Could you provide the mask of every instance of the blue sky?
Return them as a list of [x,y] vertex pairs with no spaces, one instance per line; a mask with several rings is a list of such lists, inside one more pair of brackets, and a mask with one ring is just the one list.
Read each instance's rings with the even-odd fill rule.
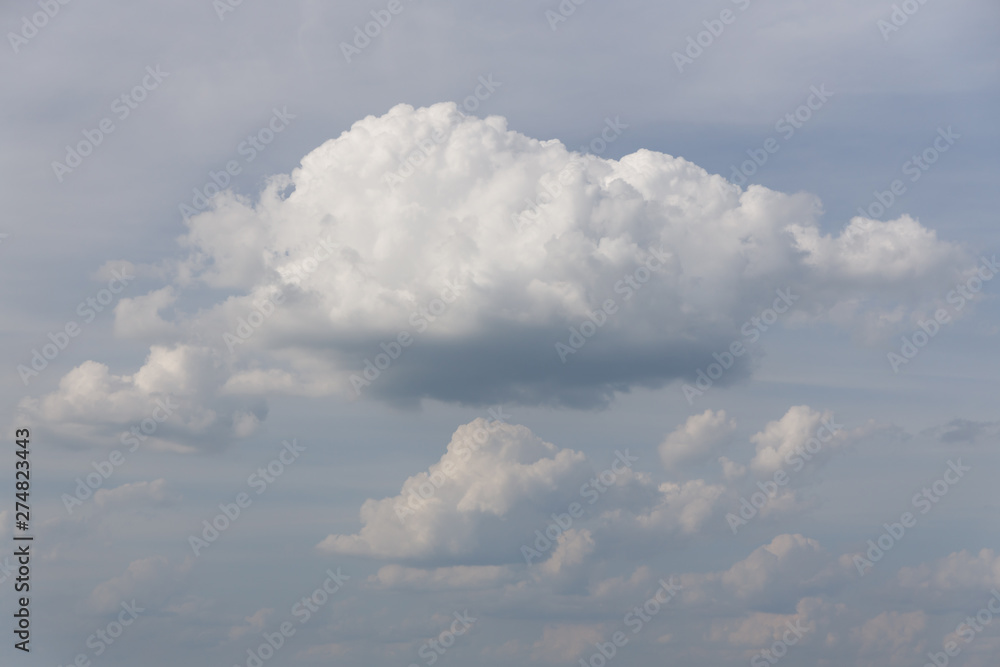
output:
[[[1000,8],[988,2],[672,2],[342,3],[178,2],[156,6],[23,1],[5,6],[3,198],[8,212],[0,229],[5,423],[32,431],[33,631],[30,656],[5,645],[11,664],[286,665],[645,665],[664,660],[696,665],[922,665],[939,655],[968,666],[995,664],[1000,624],[974,620],[1000,586],[993,479],[997,445],[994,252]],[[12,452],[0,528],[7,540],[15,530]],[[112,643],[96,633],[111,630],[132,601],[141,611]],[[12,576],[0,583],[4,609],[15,609]]]

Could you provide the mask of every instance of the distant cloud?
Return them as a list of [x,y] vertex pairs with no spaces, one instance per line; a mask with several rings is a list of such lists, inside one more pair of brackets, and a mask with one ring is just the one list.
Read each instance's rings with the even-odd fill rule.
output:
[[982,422],[964,419],[955,419],[945,424],[924,430],[921,434],[934,437],[945,443],[973,443],[983,438],[994,438],[1000,435],[1000,422]]
[[727,420],[725,411],[714,412],[707,409],[704,413],[690,417],[685,423],[667,436],[659,447],[661,460],[667,469],[671,469],[686,461],[697,460],[706,460],[712,456],[715,449],[729,440],[735,429],[735,420]]

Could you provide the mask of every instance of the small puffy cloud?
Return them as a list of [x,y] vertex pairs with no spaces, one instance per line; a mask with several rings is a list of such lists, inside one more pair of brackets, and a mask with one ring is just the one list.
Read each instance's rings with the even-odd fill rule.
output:
[[698,479],[677,483],[666,482],[659,485],[659,500],[651,509],[635,518],[637,524],[647,530],[690,533],[696,532],[712,515],[725,492],[725,487],[708,483],[704,480]]
[[671,470],[686,462],[709,459],[717,448],[728,442],[736,426],[735,420],[727,420],[725,411],[706,410],[703,414],[690,416],[684,423],[666,437],[659,447],[660,458],[665,468]]
[[24,398],[19,405],[20,416],[28,423],[77,441],[105,444],[109,441],[127,446],[131,452],[136,446],[183,451],[189,451],[196,447],[218,447],[234,438],[248,436],[267,412],[259,401],[223,396],[220,390],[227,375],[224,361],[210,349],[193,346],[153,346],[143,366],[134,375],[116,375],[104,364],[88,360],[62,377],[56,390],[39,398]]
[[321,550],[331,553],[372,556],[389,559],[487,559],[495,563],[512,562],[522,559],[517,547],[540,524],[543,528],[549,511],[563,511],[577,498],[577,490],[592,470],[582,453],[559,448],[534,436],[527,428],[479,419],[457,429],[439,462],[406,480],[398,497],[366,501],[361,509],[362,529],[357,535],[330,535],[319,545]]
[[847,445],[853,439],[833,419],[833,413],[829,411],[820,412],[804,405],[791,407],[781,419],[769,422],[762,431],[752,436],[751,440],[756,446],[756,453],[751,463],[752,470],[760,476],[769,476],[779,469],[804,465],[828,458],[832,452]]
[[792,608],[803,596],[814,595],[847,578],[847,573],[834,557],[824,550],[817,541],[797,534],[784,534],[776,537],[768,544],[760,547],[725,571],[705,574],[693,574],[682,577],[685,589],[683,595],[685,602],[694,604],[731,606],[736,605],[763,608],[782,606]]
[[945,443],[974,443],[982,439],[995,438],[1000,434],[1000,422],[983,422],[964,419],[954,419],[946,424],[924,430],[922,434],[934,437]]
[[[542,541],[535,531],[546,531],[554,513],[574,522],[552,537],[540,571],[580,583],[572,574],[590,554],[597,551],[603,534],[613,541],[662,539],[666,535],[695,533],[716,510],[725,488],[698,479],[656,485],[646,474],[633,472],[628,453],[622,452],[613,467],[595,476],[595,466],[581,453],[544,442],[524,427],[478,419],[456,430],[442,458],[426,471],[406,479],[398,496],[365,502],[361,509],[362,530],[352,535],[331,534],[317,546],[327,553],[367,556],[427,566],[525,564],[522,548]],[[569,507],[576,502],[582,509],[576,519],[569,518]]]

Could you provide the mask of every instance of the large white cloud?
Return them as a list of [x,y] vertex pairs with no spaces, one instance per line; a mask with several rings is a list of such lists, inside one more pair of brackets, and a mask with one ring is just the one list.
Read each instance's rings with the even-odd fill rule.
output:
[[[509,129],[503,117],[468,118],[451,103],[416,109],[400,104],[381,117],[369,116],[308,154],[291,174],[272,177],[255,200],[224,190],[188,221],[179,257],[136,269],[142,276],[170,275],[170,284],[124,300],[116,306],[115,334],[152,345],[147,365],[135,372],[86,363],[71,371],[53,394],[26,402],[26,411],[49,423],[93,426],[143,417],[152,396],[179,392],[211,426],[191,426],[180,440],[222,442],[251,433],[265,412],[260,400],[272,394],[366,396],[407,404],[426,398],[469,403],[503,402],[589,406],[606,402],[617,392],[691,377],[742,336],[743,325],[775,303],[778,289],[792,302],[787,322],[831,321],[866,334],[900,325],[937,303],[948,280],[972,266],[965,251],[906,216],[886,222],[856,218],[834,234],[820,230],[821,204],[809,194],[788,195],[754,185],[742,191],[684,159],[643,149],[617,160],[580,156],[554,140],[539,141]],[[720,382],[734,381],[749,374],[749,355],[742,355]]]
[[[404,402],[426,397],[471,402],[496,400],[591,404],[635,385],[656,385],[692,373],[739,336],[740,325],[773,302],[775,289],[793,287],[797,319],[828,317],[850,326],[890,321],[935,299],[942,279],[965,267],[965,254],[907,216],[885,222],[855,218],[844,231],[830,235],[819,230],[819,201],[806,194],[787,195],[754,185],[742,192],[684,159],[642,149],[619,160],[582,159],[557,141],[540,141],[508,129],[505,119],[463,117],[451,103],[416,109],[400,104],[381,117],[369,116],[310,153],[290,175],[274,177],[255,202],[227,191],[213,198],[208,209],[191,218],[182,243],[188,256],[169,264],[177,290],[200,284],[230,292],[225,302],[192,313],[175,291],[161,289],[118,306],[116,327],[121,334],[162,337],[179,327],[178,338],[232,353],[237,358],[228,392],[363,393]],[[268,304],[248,340],[226,344],[222,337],[280,290],[284,300],[272,313]],[[571,333],[609,302],[611,313],[591,338]],[[398,355],[376,380],[371,366],[384,343]],[[417,342],[397,351],[394,342],[405,331]],[[368,366],[371,384],[351,383]],[[557,341],[572,349],[559,358]]]

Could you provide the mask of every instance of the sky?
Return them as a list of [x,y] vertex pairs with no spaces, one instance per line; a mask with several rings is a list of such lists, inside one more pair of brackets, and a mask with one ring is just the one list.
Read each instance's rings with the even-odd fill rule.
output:
[[[338,3],[219,0],[131,3],[16,0],[3,6],[0,264],[3,368],[0,401],[7,442],[0,492],[0,598],[8,620],[3,665],[465,666],[737,666],[995,665],[1000,646],[1000,563],[995,477],[999,462],[996,194],[1000,65],[1000,6],[986,0],[809,3],[789,0],[638,3],[586,0],[447,3],[419,0]],[[26,576],[14,554],[31,538]],[[25,637],[14,633],[21,608],[29,611]]]

